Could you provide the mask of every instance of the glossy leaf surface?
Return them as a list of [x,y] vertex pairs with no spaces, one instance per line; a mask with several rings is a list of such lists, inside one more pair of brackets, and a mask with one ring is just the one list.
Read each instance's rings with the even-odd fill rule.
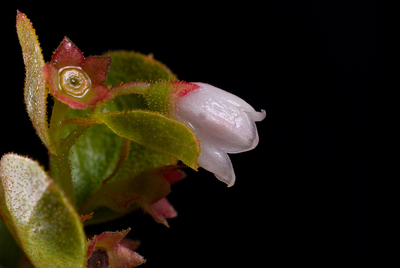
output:
[[129,139],[150,149],[175,157],[194,169],[197,169],[197,160],[200,150],[198,141],[194,134],[190,131],[188,127],[179,122],[156,113],[136,110],[137,111],[114,112],[106,113],[99,115],[96,119],[100,120],[119,136]]

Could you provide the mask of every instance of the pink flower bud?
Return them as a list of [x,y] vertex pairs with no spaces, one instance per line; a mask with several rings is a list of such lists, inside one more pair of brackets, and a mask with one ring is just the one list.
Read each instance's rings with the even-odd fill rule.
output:
[[198,160],[198,164],[205,169],[213,173],[220,180],[226,183],[229,187],[233,185],[235,181],[235,174],[229,157],[226,153],[239,153],[253,149],[257,146],[259,139],[255,122],[262,121],[266,115],[265,109],[258,112],[246,102],[237,96],[208,84],[202,83],[190,83],[176,82],[174,85],[174,112],[175,116],[178,120],[187,124],[196,134],[200,141],[201,153]]

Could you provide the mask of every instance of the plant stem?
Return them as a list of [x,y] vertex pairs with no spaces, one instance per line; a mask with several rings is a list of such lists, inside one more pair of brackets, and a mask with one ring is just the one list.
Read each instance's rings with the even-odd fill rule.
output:
[[66,139],[61,140],[59,147],[58,145],[57,155],[50,155],[50,160],[52,175],[56,181],[64,191],[69,198],[71,203],[75,204],[75,198],[73,180],[71,172],[71,168],[69,160],[69,156],[71,148],[75,143],[78,138],[85,132],[88,127],[86,126],[77,126],[67,137]]
[[74,205],[75,201],[75,197],[73,189],[73,184],[71,176],[71,170],[69,165],[68,156],[68,150],[63,146],[61,137],[62,123],[66,114],[69,109],[69,107],[56,99],[54,99],[54,104],[50,121],[50,137],[54,146],[56,150],[55,154],[49,153],[50,163],[51,168],[52,176],[57,183],[63,190],[66,195]]
[[112,87],[111,90],[113,92],[114,96],[115,97],[126,94],[133,94],[131,93],[140,94],[146,94],[149,89],[150,89],[151,85],[151,84],[147,82],[138,81],[136,82],[130,82],[126,83],[116,86]]
[[56,99],[54,99],[54,104],[50,121],[50,138],[55,147],[57,153],[60,149],[61,143],[61,137],[62,123],[66,114],[69,110],[69,107],[65,104],[61,102]]
[[72,204],[75,204],[75,199],[74,188],[71,174],[71,170],[68,159],[68,152],[65,150],[61,151],[57,151],[57,155],[50,154],[50,163],[52,174],[51,174],[54,179],[57,183],[63,190],[66,195],[69,199]]
[[[105,104],[99,104],[91,109],[85,118],[64,119],[70,108],[56,99],[55,101],[50,122],[50,136],[54,145],[55,143],[56,154],[50,153],[50,163],[52,174],[51,174],[54,179],[63,190],[66,195],[70,200],[72,204],[76,203],[72,173],[69,159],[69,155],[72,147],[80,136],[86,131],[89,126],[100,122],[94,119],[97,114],[101,113],[104,108]],[[69,133],[65,139],[60,138],[63,127],[68,123],[74,123],[77,125],[75,129]],[[120,161],[124,161],[129,150],[129,142],[126,142],[124,147],[125,149],[122,154]]]
[[[86,130],[90,126],[78,126],[64,139],[61,138],[61,131],[66,124],[64,122],[66,113],[69,111],[69,107],[57,100],[55,101],[50,122],[50,133],[53,145],[55,143],[56,154],[50,154],[50,163],[52,174],[52,176],[57,183],[63,190],[67,197],[70,199],[71,203],[75,204],[75,198],[73,181],[69,159],[70,150],[77,140]],[[90,118],[90,112],[88,116]]]

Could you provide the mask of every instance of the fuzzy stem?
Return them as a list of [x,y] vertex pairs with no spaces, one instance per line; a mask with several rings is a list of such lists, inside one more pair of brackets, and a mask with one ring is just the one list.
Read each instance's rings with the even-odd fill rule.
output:
[[114,99],[119,96],[127,94],[140,94],[142,95],[146,94],[151,86],[151,84],[147,82],[138,81],[136,82],[130,82],[115,86],[110,89],[114,96],[113,98],[105,100],[102,102],[97,104],[93,109],[91,113],[94,119],[96,115],[100,114],[110,101]]
[[93,119],[85,118],[76,117],[76,118],[67,119],[63,120],[63,122],[61,126],[61,128],[68,124],[74,124],[78,126],[90,126],[95,124],[99,124],[102,123],[101,121]]
[[[63,190],[67,197],[70,199],[71,203],[75,204],[75,198],[73,180],[71,172],[71,168],[69,160],[69,156],[71,148],[79,137],[86,131],[90,124],[83,126],[78,125],[65,139],[61,139],[61,132],[66,123],[64,118],[70,107],[55,99],[50,124],[50,133],[52,141],[56,146],[56,154],[50,154],[50,163],[52,172],[52,176],[54,179]],[[90,112],[88,116],[90,118]],[[92,120],[89,119],[88,122]]]
[[52,175],[56,181],[64,191],[69,198],[72,203],[75,204],[75,198],[73,180],[71,172],[71,167],[69,161],[69,156],[71,148],[75,143],[78,138],[85,132],[88,127],[86,126],[77,126],[67,137],[67,138],[61,141],[57,155],[50,155],[50,160],[52,172]]
[[68,152],[62,143],[61,135],[61,131],[64,124],[63,123],[64,118],[69,109],[69,107],[56,99],[55,98],[50,123],[50,135],[52,142],[55,146],[56,152],[49,154],[52,173],[51,175],[58,184],[63,190],[68,198],[70,199],[71,203],[75,203],[75,197],[73,189],[73,184],[71,176],[71,170],[69,165],[68,156]]
[[75,204],[75,199],[74,188],[71,173],[71,169],[68,160],[68,154],[67,150],[57,151],[58,155],[50,155],[50,163],[52,172],[52,176],[60,187],[61,187],[66,195],[69,199],[71,203]]
[[56,151],[57,153],[60,149],[61,143],[61,132],[64,118],[66,114],[69,110],[69,106],[68,106],[61,102],[56,99],[54,99],[54,103],[53,107],[52,112],[49,129],[50,135],[52,142],[55,146]]
[[115,97],[126,94],[133,94],[131,93],[140,94],[146,94],[151,85],[150,83],[146,82],[139,81],[137,82],[131,82],[112,87],[111,90],[113,92],[114,96]]

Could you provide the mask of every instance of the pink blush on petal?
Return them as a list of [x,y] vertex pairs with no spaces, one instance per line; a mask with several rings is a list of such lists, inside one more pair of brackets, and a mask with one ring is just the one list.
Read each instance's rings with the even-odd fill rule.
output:
[[173,94],[177,97],[182,97],[186,95],[194,90],[195,90],[201,87],[197,85],[192,83],[179,81],[174,81],[172,82],[173,88]]

